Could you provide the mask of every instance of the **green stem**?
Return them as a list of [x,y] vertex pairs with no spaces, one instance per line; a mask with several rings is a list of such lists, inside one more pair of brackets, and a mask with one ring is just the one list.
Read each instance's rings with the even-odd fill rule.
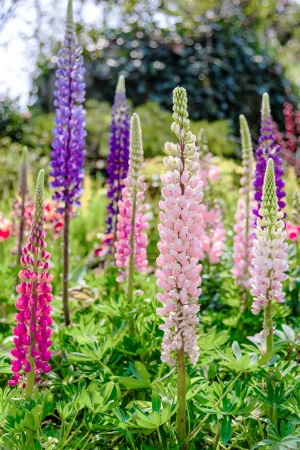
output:
[[69,206],[66,200],[64,211],[64,239],[63,262],[63,306],[65,323],[67,327],[70,323],[69,304],[68,301],[68,292],[69,270],[69,224],[70,220],[69,213]]
[[[186,411],[186,370],[184,350],[184,342],[182,342],[182,346],[177,352],[177,357],[178,379],[178,404],[179,404],[177,416],[178,440],[180,441],[184,441],[186,436],[185,437],[186,429],[185,419]],[[185,443],[181,448],[187,448]]]
[[[30,343],[28,351],[28,359],[30,363],[30,371],[27,376],[26,384],[26,388],[25,395],[27,399],[31,398],[33,394],[35,381],[35,358],[31,357],[31,351],[34,346],[35,348],[36,340],[36,322],[35,311],[37,307],[37,282],[36,280],[32,282],[32,297],[34,302],[31,308],[30,329],[34,323],[34,330],[30,332]],[[33,272],[38,272],[37,263],[38,259],[38,255],[34,254]]]
[[267,353],[272,352],[274,349],[273,334],[273,311],[272,302],[269,300],[267,305],[264,311],[264,328],[267,333],[266,342],[266,349]]
[[272,420],[273,424],[277,427],[278,423],[277,416],[277,409],[278,408],[274,407],[272,409]]
[[215,439],[213,447],[213,450],[217,450],[219,446],[220,434],[220,430],[221,424],[219,421],[217,433]]
[[[132,211],[131,226],[130,245],[131,251],[129,263],[128,286],[128,303],[129,307],[133,307],[133,296],[134,274],[134,249],[135,227],[136,210],[137,192],[137,187],[135,183],[133,194]],[[132,318],[129,322],[129,332],[130,336],[134,336],[134,321]]]
[[[204,422],[206,421],[211,414],[212,413],[207,413],[201,421],[193,431],[187,436],[186,440],[187,444],[199,431]],[[235,378],[229,385],[225,392],[224,393],[215,404],[215,407],[219,405],[220,403],[226,396],[230,391],[243,372],[239,372],[239,373]]]
[[164,450],[163,442],[161,436],[160,431],[158,426],[157,432],[158,430],[158,436],[160,444],[162,450]]

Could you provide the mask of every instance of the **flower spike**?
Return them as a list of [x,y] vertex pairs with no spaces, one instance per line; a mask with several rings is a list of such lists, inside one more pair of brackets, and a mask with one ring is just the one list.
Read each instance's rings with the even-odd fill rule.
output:
[[241,114],[240,119],[240,126],[242,145],[242,176],[240,182],[241,186],[239,191],[240,197],[238,202],[236,214],[235,215],[236,223],[234,227],[234,250],[233,254],[234,266],[232,271],[236,284],[243,290],[244,298],[249,289],[251,276],[250,271],[253,254],[252,253],[254,229],[254,217],[253,210],[255,207],[253,183],[254,175],[254,159],[250,131],[245,117]]
[[112,118],[110,128],[110,140],[109,144],[110,150],[108,158],[108,178],[107,182],[108,186],[108,193],[109,203],[107,207],[108,214],[107,221],[107,234],[113,233],[114,241],[116,240],[117,218],[119,211],[118,203],[121,198],[124,185],[124,181],[128,174],[129,160],[129,143],[130,125],[129,108],[127,103],[125,87],[125,78],[121,75],[118,80],[112,112]]
[[36,185],[34,219],[27,243],[23,249],[21,261],[23,268],[19,273],[21,283],[15,288],[19,296],[16,302],[16,308],[20,311],[15,316],[17,323],[14,333],[14,340],[15,348],[11,350],[13,377],[8,383],[11,387],[21,383],[26,389],[26,394],[28,398],[32,395],[35,383],[41,381],[40,374],[49,372],[51,368],[48,362],[51,356],[49,349],[52,343],[50,339],[51,333],[49,326],[53,322],[50,316],[52,299],[51,290],[52,275],[48,274],[50,253],[46,251],[46,243],[44,237],[44,171],[40,170]]

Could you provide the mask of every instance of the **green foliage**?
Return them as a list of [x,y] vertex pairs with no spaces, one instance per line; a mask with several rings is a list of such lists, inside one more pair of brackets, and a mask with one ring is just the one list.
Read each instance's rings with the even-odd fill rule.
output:
[[[264,91],[268,91],[272,99],[272,112],[276,121],[282,125],[282,104],[288,100],[295,104],[298,97],[291,92],[296,90],[285,76],[283,67],[278,63],[251,28],[247,29],[243,28],[234,12],[230,21],[216,15],[200,17],[202,29],[197,23],[193,30],[180,29],[175,33],[168,30],[148,31],[135,24],[130,26],[125,30],[119,29],[103,31],[93,30],[83,35],[84,54],[89,82],[87,89],[87,97],[112,103],[116,84],[120,73],[126,76],[126,90],[135,107],[150,101],[156,102],[171,111],[171,92],[179,84],[187,89],[192,120],[207,120],[211,121],[229,119],[234,127],[235,134],[238,135],[237,117],[242,113],[246,116],[251,128],[257,131],[257,106]],[[53,78],[52,73],[53,69],[45,67],[36,82],[39,94],[39,102],[45,110],[49,102],[44,94],[52,91]]]
[[[52,369],[32,399],[25,401],[23,390],[7,388],[7,381],[10,376],[10,353],[14,323],[15,282],[19,267],[12,268],[10,253],[14,243],[12,238],[0,244],[1,257],[0,331],[0,448],[6,450],[79,450],[180,450],[176,429],[177,395],[177,368],[171,368],[160,361],[162,336],[161,319],[155,311],[158,305],[156,279],[154,272],[157,238],[157,203],[160,197],[159,183],[151,177],[164,171],[160,156],[148,161],[145,170],[148,183],[147,203],[151,204],[151,219],[149,258],[151,262],[148,274],[135,276],[133,302],[129,307],[125,284],[116,284],[117,269],[109,266],[110,258],[106,260],[107,268],[93,263],[93,249],[100,246],[99,232],[104,231],[106,196],[98,180],[86,180],[87,187],[78,216],[71,221],[71,245],[70,307],[72,318],[71,327],[62,327],[61,272],[61,238],[53,242],[48,235],[47,242],[52,254],[53,294],[53,340],[51,361]],[[190,440],[189,450],[223,448],[246,450],[260,448],[280,450],[299,447],[300,429],[299,337],[300,318],[292,315],[289,296],[286,304],[276,305],[275,351],[265,355],[261,345],[261,317],[254,317],[249,310],[241,310],[241,296],[230,274],[232,263],[232,218],[236,207],[237,183],[241,169],[231,160],[217,157],[222,173],[218,189],[225,213],[227,241],[220,264],[214,265],[203,262],[201,306],[198,343],[200,350],[200,360],[195,366],[187,365],[187,431],[197,430]],[[138,111],[141,117],[145,114],[147,141],[153,133],[153,142],[157,137],[153,130],[161,122],[170,121],[170,115],[150,102],[151,115],[147,118],[148,110],[143,104]],[[226,144],[225,139],[219,139],[218,127],[227,126],[226,122],[209,124],[207,130],[215,140],[211,148]],[[291,249],[290,258],[293,263],[289,272],[291,279],[284,289],[293,289],[292,279],[298,272],[295,260],[295,249]],[[132,338],[128,337],[130,319],[134,324]],[[105,105],[94,101],[95,117],[99,108]],[[197,132],[199,123],[192,122],[193,131]],[[101,120],[93,125],[102,127]],[[292,191],[292,180],[287,180]]]

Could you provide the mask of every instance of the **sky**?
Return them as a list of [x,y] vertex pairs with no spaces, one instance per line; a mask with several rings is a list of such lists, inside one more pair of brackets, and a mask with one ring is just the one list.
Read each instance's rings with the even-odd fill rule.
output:
[[[8,22],[0,34],[0,101],[3,96],[7,95],[11,98],[18,98],[18,102],[22,109],[25,109],[29,101],[29,94],[31,87],[31,81],[35,68],[35,63],[39,50],[36,40],[32,38],[32,33],[34,32],[33,25],[37,23],[37,15],[36,10],[33,6],[35,0],[27,0],[22,3],[13,19]],[[67,0],[40,0],[42,16],[47,17],[47,11],[54,6],[56,13],[56,21],[49,24],[43,19],[40,32],[44,35],[48,35],[50,26],[52,39],[54,33],[57,41],[61,41],[64,33],[64,25],[65,13],[67,6]],[[79,7],[80,9],[80,17],[87,25],[95,23],[101,20],[101,8],[94,5],[92,1],[87,1],[82,9],[75,1],[74,12],[74,18],[79,17]],[[52,12],[48,17],[54,17]]]

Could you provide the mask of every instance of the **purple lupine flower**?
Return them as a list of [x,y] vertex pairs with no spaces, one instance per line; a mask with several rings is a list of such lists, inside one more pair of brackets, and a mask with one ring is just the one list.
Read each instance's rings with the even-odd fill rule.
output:
[[83,167],[85,152],[84,148],[86,132],[84,129],[85,121],[85,111],[82,105],[84,101],[85,91],[84,74],[85,70],[83,66],[82,48],[78,44],[78,42],[73,21],[72,6],[72,0],[69,0],[65,36],[63,45],[58,54],[58,68],[56,72],[57,79],[55,83],[55,88],[54,95],[55,99],[54,104],[56,110],[55,125],[53,132],[54,137],[52,142],[51,161],[52,172],[50,174],[53,178],[51,186],[55,191],[53,199],[69,205],[79,205],[79,198],[82,192]]
[[257,202],[257,208],[253,210],[254,214],[258,217],[260,217],[259,212],[261,206],[263,185],[268,159],[271,158],[274,163],[276,186],[276,194],[277,194],[279,210],[282,210],[285,206],[284,198],[286,194],[283,189],[285,185],[282,177],[284,172],[282,165],[282,160],[280,156],[280,147],[276,142],[275,136],[273,130],[273,125],[268,94],[264,92],[262,101],[261,120],[261,134],[259,140],[259,146],[256,151],[256,160],[257,158],[254,183],[255,191],[255,199]]
[[107,170],[108,174],[108,193],[109,203],[107,207],[108,215],[107,222],[107,234],[111,233],[116,234],[117,217],[119,210],[118,203],[121,198],[121,193],[124,186],[124,181],[127,176],[129,164],[129,145],[130,125],[129,108],[127,103],[125,87],[125,78],[121,75],[118,80],[112,112],[112,118],[110,128],[110,140],[109,144],[110,150],[108,158],[108,166]]
[[82,105],[84,101],[85,92],[84,73],[82,49],[78,44],[73,21],[72,6],[72,0],[68,0],[68,6],[66,28],[64,43],[58,55],[58,68],[56,72],[57,77],[54,94],[55,98],[54,105],[56,109],[55,126],[53,132],[54,138],[52,143],[51,162],[52,171],[50,174],[53,178],[51,186],[55,191],[53,199],[62,203],[61,212],[64,212],[64,245],[63,268],[63,299],[65,322],[68,326],[70,322],[68,300],[69,258],[69,230],[70,210],[73,205],[78,206],[80,203],[79,199],[82,192],[82,183],[84,176],[83,167],[85,152],[84,148],[86,132],[84,128],[85,122],[85,111]]

